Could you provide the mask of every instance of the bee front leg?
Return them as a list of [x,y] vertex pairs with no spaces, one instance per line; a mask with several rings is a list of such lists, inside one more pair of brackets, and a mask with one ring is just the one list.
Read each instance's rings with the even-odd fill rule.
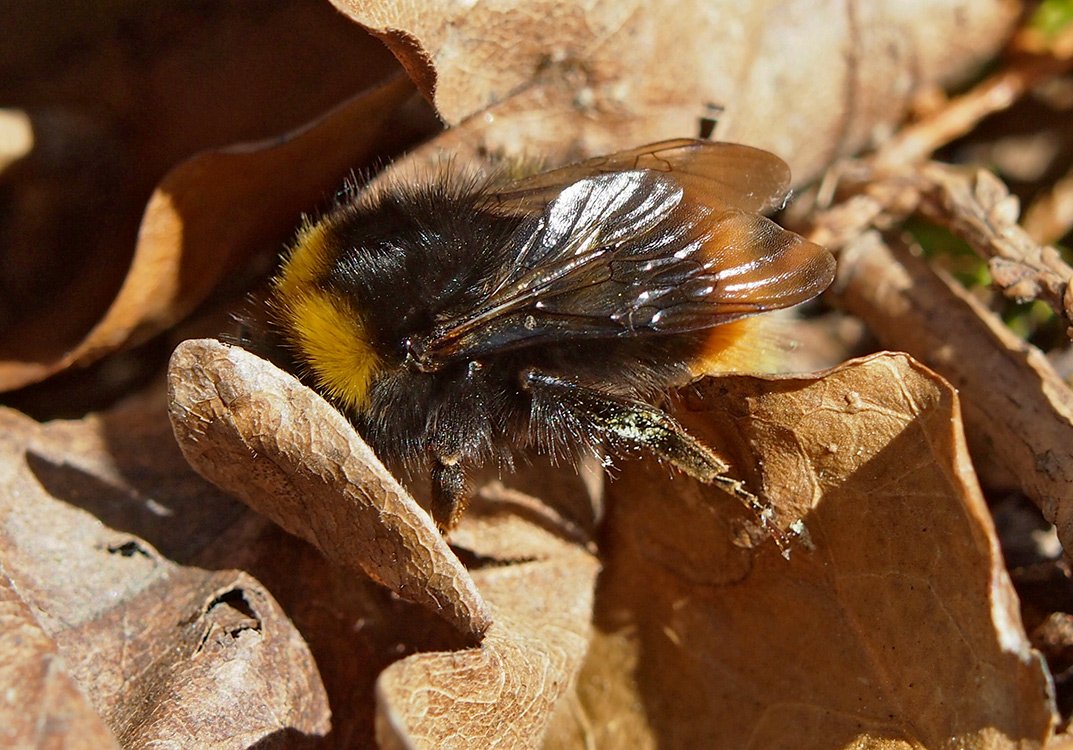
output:
[[460,458],[457,454],[436,456],[432,471],[432,489],[431,514],[441,533],[446,534],[456,525],[464,512],[470,498],[470,488],[465,476],[465,471]]

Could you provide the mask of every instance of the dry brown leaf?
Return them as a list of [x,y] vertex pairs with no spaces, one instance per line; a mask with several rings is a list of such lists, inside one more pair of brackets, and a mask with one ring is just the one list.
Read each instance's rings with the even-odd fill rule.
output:
[[[377,682],[377,739],[382,748],[427,748],[440,750],[499,747],[508,748],[538,747],[559,700],[572,686],[589,642],[593,592],[599,566],[594,556],[555,534],[510,515],[508,498],[507,517],[499,520],[498,535],[474,535],[476,550],[484,556],[506,538],[510,538],[514,555],[525,554],[530,558],[505,565],[486,567],[473,574],[496,620],[480,647],[461,651],[417,654],[388,666]],[[462,523],[489,530],[480,507]],[[483,507],[494,515],[494,506]]]
[[[1038,747],[1053,721],[1044,671],[1026,642],[963,445],[956,402],[947,387],[904,358],[880,357],[846,367],[825,380],[724,378],[695,400],[692,429],[725,451],[748,481],[777,502],[783,523],[802,515],[816,548],[799,547],[787,564],[735,503],[680,478],[629,466],[613,490],[617,503],[601,541],[610,564],[597,588],[596,635],[592,637],[592,518],[583,511],[563,518],[526,493],[558,502],[561,473],[546,472],[540,490],[487,487],[451,541],[474,567],[472,581],[413,506],[401,510],[402,564],[369,550],[350,532],[354,502],[314,501],[299,491],[262,496],[256,505],[352,567],[329,566],[315,550],[225,499],[185,468],[169,437],[161,399],[76,422],[45,425],[0,412],[0,570],[10,575],[14,624],[34,642],[19,667],[61,664],[50,676],[89,739],[110,727],[123,744],[371,745],[374,719],[382,746],[536,746],[548,726],[547,746],[820,746]],[[1015,3],[929,0],[896,6],[822,8],[799,0],[789,3],[647,10],[608,3],[581,9],[556,3],[422,7],[346,3],[345,11],[378,30],[456,128],[433,147],[512,154],[576,156],[696,131],[697,119],[724,105],[717,136],[764,145],[790,157],[799,180],[878,135],[900,118],[915,89],[966,71],[996,48],[1017,9]],[[272,245],[298,210],[312,208],[364,146],[338,128],[332,146],[312,146],[297,163],[311,190],[268,204],[287,181],[272,173],[275,151],[209,154],[178,169],[154,197],[128,287],[83,353],[86,359],[167,325],[211,288],[227,264],[260,241]],[[291,465],[329,475],[348,461],[349,437],[323,456],[314,433],[341,420],[300,410],[283,421],[307,432],[286,456],[265,443],[287,432],[245,424],[245,441],[205,442],[203,463],[234,490],[273,475],[292,491]],[[201,352],[180,387],[209,386],[208,401],[185,397],[191,415],[226,401],[241,421],[274,399],[307,398],[272,380],[263,392],[227,390],[239,381],[209,373],[225,361]],[[352,569],[371,560],[378,579],[413,581],[419,593],[474,635],[495,619],[480,647],[466,648],[433,617],[394,598]],[[0,704],[0,727],[25,721],[26,706]],[[369,528],[382,529],[378,501],[358,508]],[[52,716],[46,693],[27,699],[37,716]],[[23,340],[52,349],[59,338],[40,335]],[[253,678],[229,682],[237,663]],[[712,423],[740,428],[729,437]],[[334,713],[327,737],[327,699]]]
[[[417,650],[441,651],[466,645],[442,619],[396,597],[361,573],[328,563],[318,551],[217,490],[195,474],[177,447],[168,418],[163,387],[99,415],[41,426],[7,411],[0,428],[8,442],[0,453],[0,490],[6,501],[19,500],[18,513],[1,507],[0,566],[19,571],[18,588],[45,626],[45,638],[71,623],[80,623],[75,637],[57,637],[58,658],[66,663],[73,682],[126,745],[169,729],[173,711],[195,725],[211,721],[228,727],[233,712],[250,713],[234,701],[235,691],[205,687],[197,675],[231,652],[218,653],[219,640],[229,644],[228,630],[245,640],[257,633],[243,612],[257,610],[264,634],[282,626],[262,623],[273,618],[292,619],[316,661],[315,672],[324,687],[286,676],[283,668],[246,672],[250,689],[258,689],[261,679],[285,674],[264,691],[295,708],[315,706],[322,712],[325,689],[332,706],[331,733],[323,738],[323,725],[298,722],[268,733],[284,746],[364,747],[373,743],[374,681],[385,666]],[[309,664],[305,647],[289,654],[276,651],[272,655],[304,670]],[[183,707],[168,704],[186,684],[202,684],[201,693],[183,694]],[[26,701],[15,708],[47,716],[48,706]],[[263,590],[269,590],[287,614],[262,605]],[[124,591],[152,589],[133,605]],[[182,638],[209,636],[201,651]],[[2,683],[0,694],[9,694],[18,684]],[[174,691],[151,693],[154,686],[176,686]],[[0,715],[0,726],[18,726],[4,715]],[[139,710],[144,692],[154,701]],[[277,696],[280,689],[297,691],[298,695]],[[277,708],[278,720],[285,722],[289,715]],[[261,583],[234,574],[243,570]],[[161,568],[166,575],[146,575]],[[142,607],[149,597],[158,604]],[[90,626],[94,635],[80,636]]]
[[583,5],[544,0],[522,4],[498,2],[420,5],[332,0],[342,11],[385,41],[449,125],[460,126],[454,136],[457,150],[582,157],[671,137],[696,135],[701,117],[718,116],[717,137],[767,148],[786,158],[800,181],[813,177],[838,156],[854,152],[903,118],[917,89],[966,75],[997,50],[1018,14],[1018,5],[1004,0],[968,3],[963,0],[920,0],[895,4],[819,5],[809,1],[736,3],[732,2],[634,5],[608,1]]
[[692,431],[737,459],[735,465],[774,502],[784,523],[801,512],[809,537],[785,562],[769,539],[753,550],[752,520],[730,498],[679,478],[671,486],[662,470],[631,465],[611,488],[612,502],[605,542],[608,557],[597,594],[594,637],[572,707],[562,713],[548,744],[555,747],[768,748],[906,747],[957,748],[1039,747],[1048,739],[1054,719],[1047,672],[1026,639],[988,514],[965,450],[955,392],[905,355],[882,354],[841,366],[824,377],[767,379],[734,375],[707,381],[681,415]]
[[196,471],[291,532],[317,546],[329,559],[365,573],[407,600],[420,603],[449,620],[472,639],[478,641],[490,623],[489,615],[468,573],[447,546],[428,515],[395,480],[337,410],[289,374],[242,349],[211,340],[191,340],[178,346],[169,368],[169,409],[178,444]]
[[[21,33],[6,35],[0,58],[0,102],[21,108],[30,121],[33,150],[0,174],[0,289],[0,371],[4,389],[41,379],[84,339],[112,303],[129,269],[144,208],[156,185],[172,167],[194,154],[238,142],[253,142],[295,130],[348,98],[400,71],[378,41],[339,16],[327,3],[275,0],[261,7],[181,5],[151,0],[143,3],[111,3],[105,8],[71,8],[60,17],[47,7],[29,4],[9,8],[8,27]],[[306,163],[291,175],[280,174],[240,212],[227,200],[232,217],[257,213],[261,201],[303,177]],[[289,218],[274,216],[265,221],[285,223],[323,198],[342,171],[307,192]],[[355,141],[327,145],[326,168],[350,150],[364,147]],[[168,283],[190,285],[189,275]],[[111,322],[132,328],[132,320]],[[340,59],[355,60],[358,64],[340,65]],[[285,238],[272,237],[273,247]]]
[[[146,207],[132,264],[114,301],[89,333],[76,342],[59,335],[34,335],[22,327],[11,331],[12,338],[45,348],[30,355],[0,359],[0,390],[10,390],[37,381],[63,369],[92,362],[122,346],[140,342],[172,326],[201,302],[222,280],[248,262],[255,253],[269,249],[294,226],[301,211],[312,207],[348,172],[373,157],[400,136],[396,133],[384,134],[385,124],[413,91],[408,81],[400,77],[363,93],[313,123],[280,138],[202,153],[174,168],[156,188]],[[30,326],[56,326],[48,315],[31,322]]]
[[5,747],[40,748],[56,747],[97,749],[118,748],[114,738],[88,702],[66,669],[53,641],[38,626],[29,607],[21,600],[10,579],[0,574],[0,652],[5,656],[0,662],[0,685],[6,686],[0,704],[0,744]]
[[[243,350],[214,342],[187,341],[177,349],[170,372],[170,402],[178,439],[192,465],[222,487],[232,491],[285,528],[309,539],[329,558],[365,571],[403,596],[445,616],[471,636],[482,634],[490,618],[480,595],[466,589],[470,577],[458,564],[427,516],[386,473],[338,412],[288,375]],[[379,682],[379,735],[384,746],[475,747],[498,740],[524,742],[542,735],[558,699],[569,686],[585,653],[597,563],[593,553],[579,546],[586,534],[528,495],[497,483],[479,496],[451,540],[487,567],[473,574],[498,621],[479,648],[415,655],[387,668]]]
[[886,241],[868,226],[890,227],[914,211],[951,230],[985,260],[997,288],[1010,298],[1045,301],[1067,325],[1073,320],[1073,271],[1056,248],[1038,245],[1017,223],[1018,201],[994,175],[983,170],[971,171],[931,162],[867,184],[865,190],[819,215],[811,239],[842,249],[833,297],[865,323],[884,346],[910,352],[955,384],[961,393],[970,442],[981,475],[991,488],[1017,486],[1038,506],[1047,520],[1055,524],[1065,549],[1073,545],[1073,509],[1067,499],[1073,473],[1073,393],[1042,351],[1015,335],[994,311],[940,270],[933,269],[896,238]]
[[[162,411],[136,410],[80,421],[40,424],[8,410],[0,413],[0,562],[11,584],[89,702],[124,747],[157,746],[174,742],[204,746],[247,745],[278,738],[323,735],[328,730],[329,705],[308,648],[278,604],[259,583],[240,571],[181,567],[131,531],[160,537],[173,557],[186,558],[234,519],[235,507],[216,501],[200,509],[193,501],[205,497],[207,487],[186,469],[166,430]],[[50,714],[49,694],[4,706],[3,726],[18,726],[21,713]],[[55,685],[62,688],[64,678],[58,672]],[[171,504],[186,494],[188,503]],[[80,727],[93,730],[83,717]],[[5,691],[19,684],[5,682]]]
[[911,352],[945,375],[960,390],[971,445],[982,475],[993,475],[996,468],[1013,477],[1057,529],[1066,550],[1073,548],[1073,508],[1068,501],[1073,472],[1073,395],[1041,352],[1014,335],[999,318],[955,282],[940,275],[904,248],[890,248],[876,233],[868,233],[843,252],[835,288],[844,306],[867,323],[884,345]]

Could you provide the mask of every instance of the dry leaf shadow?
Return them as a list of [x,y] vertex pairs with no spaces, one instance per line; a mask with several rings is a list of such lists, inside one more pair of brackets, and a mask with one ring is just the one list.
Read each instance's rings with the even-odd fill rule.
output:
[[584,548],[591,545],[597,530],[591,500],[586,496],[582,483],[576,472],[568,466],[553,466],[550,462],[535,462],[518,468],[514,473],[490,474],[488,482],[482,485],[467,507],[466,520],[479,522],[477,526],[517,523],[545,533],[564,543]]
[[475,498],[467,512],[472,512],[475,517],[479,517],[493,522],[497,519],[512,519],[534,527],[564,542],[576,544],[586,541],[578,538],[579,534],[572,534],[569,527],[564,527],[563,523],[529,504],[510,498],[499,497],[494,501],[487,501],[482,498]]
[[249,509],[206,484],[205,495],[187,494],[161,498],[158,485],[143,495],[137,487],[119,487],[75,465],[56,462],[31,450],[26,455],[27,466],[41,485],[51,496],[90,513],[111,529],[131,534],[150,543],[163,556],[181,565],[193,564],[201,550],[212,542],[220,532],[235,523]]
[[274,732],[249,745],[247,750],[289,750],[293,748],[297,750],[330,746],[326,738],[309,735],[293,728],[286,728]]
[[[612,720],[622,706],[600,705],[608,699],[583,687],[601,682],[601,660],[630,664],[643,715],[634,718],[658,747],[710,746],[715,737],[722,747],[782,747],[835,747],[853,746],[863,736],[939,748],[951,737],[1001,736],[1039,741],[1048,723],[1045,676],[1014,621],[1003,621],[1002,584],[991,579],[997,568],[984,520],[973,517],[973,500],[952,467],[951,448],[937,443],[951,434],[949,396],[923,404],[911,422],[846,475],[819,473],[823,497],[805,519],[816,550],[798,549],[786,563],[769,543],[754,555],[732,546],[732,525],[701,503],[676,502],[677,508],[643,508],[661,494],[646,485],[611,505],[609,536],[617,540],[599,583],[596,606],[598,635],[582,677],[581,697],[594,727]],[[823,468],[825,455],[814,431],[798,444],[812,466]],[[863,433],[882,428],[867,419],[845,428]],[[645,485],[658,481],[653,473],[633,477]]]

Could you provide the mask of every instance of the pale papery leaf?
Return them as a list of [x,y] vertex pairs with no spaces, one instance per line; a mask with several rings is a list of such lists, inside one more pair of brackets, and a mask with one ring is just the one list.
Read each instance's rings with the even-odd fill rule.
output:
[[1018,5],[1004,1],[920,0],[859,6],[792,1],[623,4],[612,0],[581,5],[542,0],[520,3],[498,0],[417,4],[332,0],[339,9],[385,41],[454,132],[455,151],[549,156],[554,160],[605,153],[666,138],[697,135],[701,117],[717,117],[716,138],[767,148],[788,160],[798,180],[811,179],[836,158],[859,149],[901,121],[916,91],[965,76],[997,50],[1017,17]]

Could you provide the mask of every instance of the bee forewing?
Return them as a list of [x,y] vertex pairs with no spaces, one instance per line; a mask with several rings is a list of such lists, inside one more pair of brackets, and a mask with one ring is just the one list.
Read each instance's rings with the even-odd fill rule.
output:
[[614,172],[642,169],[669,174],[699,202],[718,208],[736,208],[744,211],[763,212],[781,208],[789,189],[790,169],[780,158],[766,151],[744,145],[689,139],[676,139],[648,145],[610,155],[597,157],[521,179],[491,193],[488,201],[493,210],[511,214],[538,214],[566,187],[588,177]]
[[715,207],[694,189],[685,189],[676,176],[645,170],[613,172],[579,180],[560,192],[539,217],[524,223],[509,243],[517,255],[481,305],[444,317],[422,349],[431,367],[543,342],[569,339],[669,334],[707,329],[755,313],[792,306],[818,295],[833,280],[834,260],[827,250],[785,230],[767,218],[737,208]]
[[703,265],[716,282],[708,302],[724,313],[735,312],[748,313],[794,306],[815,297],[833,282],[836,261],[827,249],[784,229],[765,217],[736,211],[728,211],[710,216],[706,233],[708,238],[698,255],[704,257]]

